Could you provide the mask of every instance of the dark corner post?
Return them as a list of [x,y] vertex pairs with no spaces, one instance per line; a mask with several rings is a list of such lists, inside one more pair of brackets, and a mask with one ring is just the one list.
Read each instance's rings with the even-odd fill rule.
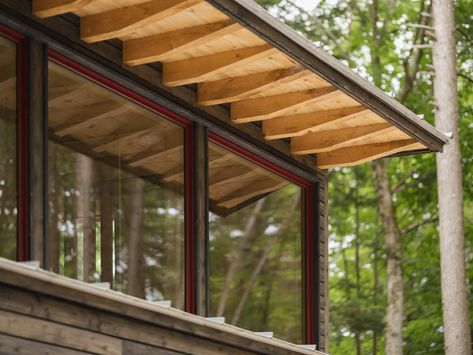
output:
[[45,147],[46,136],[45,127],[45,123],[47,112],[47,46],[31,37],[28,39],[27,60],[27,88],[26,92],[27,112],[27,138],[26,145],[27,149],[28,193],[28,205],[27,218],[29,226],[30,248],[30,259],[39,261],[41,266],[44,266],[44,254],[46,222],[45,217],[45,180],[44,175],[46,171],[44,168],[45,156],[46,152]]
[[314,249],[316,252],[317,258],[314,259],[314,267],[316,270],[316,277],[315,281],[317,286],[317,323],[318,327],[317,342],[317,349],[326,352],[328,349],[328,264],[328,173],[325,173],[323,180],[316,184],[316,197],[314,200],[314,206],[316,206],[316,213],[314,213],[315,226],[314,235],[316,242]]
[[195,202],[194,215],[194,233],[195,249],[194,272],[195,278],[196,314],[203,316],[207,316],[208,310],[208,241],[207,237],[208,231],[208,192],[207,177],[208,145],[207,128],[195,122],[194,127],[193,152],[194,176],[194,182],[193,197]]

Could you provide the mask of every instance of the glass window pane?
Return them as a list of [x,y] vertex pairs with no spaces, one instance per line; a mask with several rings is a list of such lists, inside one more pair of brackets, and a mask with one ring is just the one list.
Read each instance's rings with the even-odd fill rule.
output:
[[302,343],[302,266],[301,249],[302,233],[301,188],[253,163],[213,143],[209,143],[209,193],[211,209],[209,218],[210,290],[210,312],[212,316],[224,316],[227,323],[255,331],[273,331],[275,337],[297,343]]
[[66,276],[89,282],[110,282],[112,289],[153,301],[171,300],[173,308],[184,308],[184,196],[183,192],[184,166],[184,129],[160,116],[52,62],[49,65],[49,106],[48,187],[49,209],[47,254],[48,268]]
[[0,158],[0,257],[7,258],[15,260],[17,255],[17,180],[16,176],[17,166],[17,158],[16,149],[17,145],[16,136],[17,112],[16,93],[17,88],[16,71],[16,44],[0,36]]

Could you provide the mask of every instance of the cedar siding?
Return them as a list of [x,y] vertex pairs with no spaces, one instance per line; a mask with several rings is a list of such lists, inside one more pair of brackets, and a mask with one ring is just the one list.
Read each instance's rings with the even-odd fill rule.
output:
[[265,354],[316,354],[320,352],[304,349],[295,345],[274,339],[270,339],[232,326],[218,324],[204,318],[154,304],[132,297],[101,289],[42,270],[37,270],[1,258],[0,263],[0,292],[1,296],[0,309],[0,353],[10,353],[13,349],[21,354],[45,353],[56,354],[83,354],[87,353],[110,354]]

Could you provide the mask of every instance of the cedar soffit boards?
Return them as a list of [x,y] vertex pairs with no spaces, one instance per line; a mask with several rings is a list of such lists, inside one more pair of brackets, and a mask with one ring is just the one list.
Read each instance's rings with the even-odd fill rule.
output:
[[239,124],[261,121],[264,136],[267,140],[290,138],[292,155],[317,154],[317,167],[324,168],[354,165],[382,157],[412,151],[441,151],[448,138],[391,98],[355,74],[332,57],[272,17],[252,2],[245,0],[33,0],[33,11],[36,16],[45,18],[71,12],[81,17],[81,38],[89,44],[116,38],[123,42],[123,62],[131,67],[159,61],[163,66],[163,83],[170,87],[198,83],[198,102],[204,106],[230,104],[231,120]]

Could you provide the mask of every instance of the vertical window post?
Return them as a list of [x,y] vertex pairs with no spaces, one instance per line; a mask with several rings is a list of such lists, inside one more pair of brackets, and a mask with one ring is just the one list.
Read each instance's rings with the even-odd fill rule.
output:
[[39,261],[42,267],[44,264],[44,252],[46,223],[47,195],[45,192],[46,181],[45,180],[45,174],[47,170],[45,167],[47,116],[47,46],[33,38],[29,38],[28,45],[28,88],[27,93],[28,153],[29,198],[28,209],[29,233],[31,237],[30,243],[30,259]]

